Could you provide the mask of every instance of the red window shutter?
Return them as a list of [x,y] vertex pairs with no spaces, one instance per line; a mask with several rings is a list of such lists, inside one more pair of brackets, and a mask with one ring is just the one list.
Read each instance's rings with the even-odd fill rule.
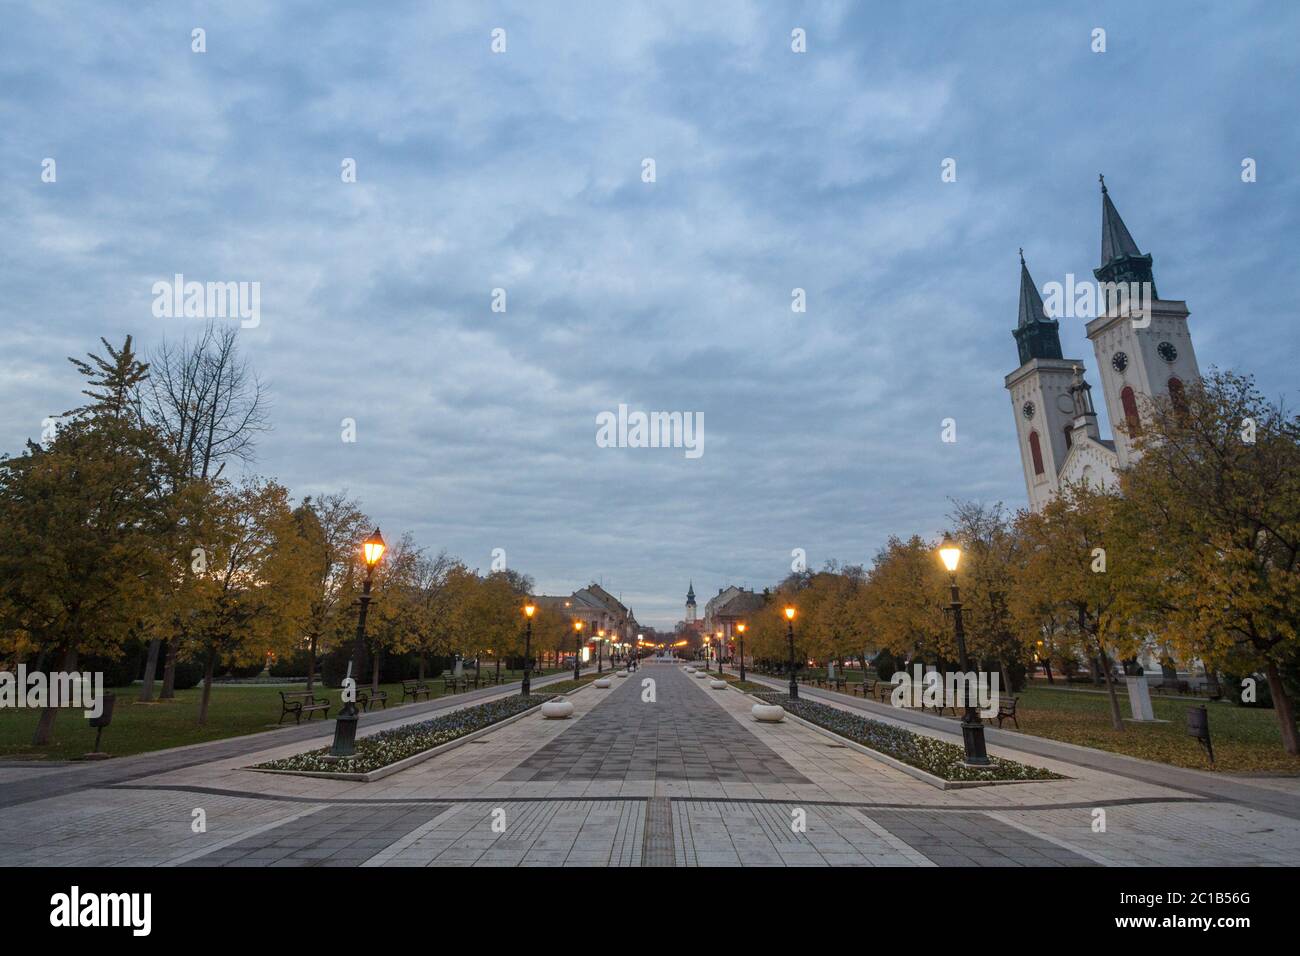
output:
[[1175,410],[1181,414],[1186,412],[1187,408],[1183,383],[1176,377],[1171,377],[1168,382],[1168,388],[1171,400]]
[[1130,436],[1137,436],[1140,432],[1140,423],[1134,391],[1131,386],[1126,386],[1120,393],[1122,407]]
[[1031,431],[1029,437],[1029,442],[1034,470],[1035,475],[1042,475],[1044,472],[1044,467],[1040,445],[1039,437],[1037,431]]

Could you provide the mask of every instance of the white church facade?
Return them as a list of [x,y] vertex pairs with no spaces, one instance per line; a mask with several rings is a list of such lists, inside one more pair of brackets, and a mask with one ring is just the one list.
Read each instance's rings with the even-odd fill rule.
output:
[[[1189,313],[1185,301],[1161,299],[1155,290],[1151,255],[1141,253],[1110,198],[1103,179],[1101,265],[1093,271],[1099,290],[1097,316],[1084,327],[1093,349],[1106,408],[1115,435],[1108,439],[1101,435],[1083,360],[1062,357],[1058,319],[1047,315],[1041,294],[1030,276],[1022,254],[1018,324],[1014,332],[1021,365],[1004,380],[1011,397],[1030,507],[1040,511],[1064,484],[1086,482],[1113,487],[1119,473],[1138,455],[1132,441],[1142,428],[1143,397],[1170,397],[1177,402],[1185,386],[1199,380],[1200,374],[1187,323]],[[1114,295],[1115,288],[1143,290],[1143,296]]]

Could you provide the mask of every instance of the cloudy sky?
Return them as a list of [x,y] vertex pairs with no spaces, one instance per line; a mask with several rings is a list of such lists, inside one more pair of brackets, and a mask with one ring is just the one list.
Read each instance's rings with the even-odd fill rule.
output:
[[[1025,504],[1013,414],[1001,379],[1018,364],[1013,339],[1021,245],[1038,284],[1089,273],[1099,260],[1099,171],[1168,298],[1187,299],[1200,363],[1253,372],[1268,394],[1295,400],[1297,331],[1299,9],[1293,4],[1071,4],[1068,13],[1026,9],[1026,4],[686,3],[5,4],[0,55],[0,451],[16,452],[46,416],[75,405],[77,382],[64,357],[131,333],[147,348],[195,332],[201,321],[153,316],[151,286],[164,278],[261,283],[261,325],[240,331],[243,350],[271,390],[273,431],[262,439],[256,471],[282,479],[298,496],[347,488],[393,538],[405,530],[486,570],[495,547],[550,594],[600,580],[653,626],[679,620],[688,579],[704,599],[728,582],[761,587],[784,576],[798,547],[811,563],[868,561],[889,534],[940,532],[952,497]],[[597,447],[596,415],[618,408],[703,413],[705,452]],[[1095,364],[1079,320],[1062,322],[1064,354]],[[1244,157],[1258,161],[1258,183],[1240,181]],[[943,418],[957,419],[957,443],[940,442]],[[806,30],[807,53],[791,52],[792,29]],[[941,182],[943,159],[957,160],[957,182]],[[341,441],[342,419],[356,419],[357,442]],[[806,289],[807,312],[791,311],[793,288]],[[191,52],[193,29],[206,30],[206,53]],[[506,289],[506,312],[492,312],[492,289]],[[44,159],[56,160],[57,182],[41,182]],[[1106,52],[1091,52],[1096,27],[1106,29]],[[356,160],[357,182],[341,181],[346,158]],[[656,182],[642,182],[644,159],[655,160]],[[495,28],[505,30],[505,53],[491,51]]]

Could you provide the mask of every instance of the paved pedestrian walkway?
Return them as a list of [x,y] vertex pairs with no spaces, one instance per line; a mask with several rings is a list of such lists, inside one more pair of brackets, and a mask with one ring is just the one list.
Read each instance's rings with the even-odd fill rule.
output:
[[[831,865],[888,866],[1295,865],[1300,862],[1300,820],[1270,804],[1293,795],[1285,788],[1255,788],[1269,799],[1245,800],[1175,778],[1114,768],[1081,747],[1033,753],[1019,747],[1021,735],[989,733],[990,752],[1054,770],[1066,779],[943,791],[795,721],[760,725],[749,713],[753,700],[731,688],[715,689],[672,664],[648,664],[607,688],[588,687],[570,696],[576,712],[569,720],[546,720],[536,712],[372,784],[258,773],[250,765],[328,743],[331,724],[94,765],[76,765],[14,779],[0,775],[0,834],[9,864],[212,866],[557,866]],[[415,707],[363,725],[363,734],[503,693],[495,689]],[[909,723],[917,731],[952,739],[951,728]]]

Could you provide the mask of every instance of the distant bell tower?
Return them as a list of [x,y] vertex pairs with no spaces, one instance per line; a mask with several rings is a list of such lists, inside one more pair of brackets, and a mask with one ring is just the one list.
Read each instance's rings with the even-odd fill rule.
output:
[[688,591],[686,599],[686,621],[688,624],[696,622],[697,617],[697,610],[696,599],[693,587],[693,581],[691,581],[688,587]]

